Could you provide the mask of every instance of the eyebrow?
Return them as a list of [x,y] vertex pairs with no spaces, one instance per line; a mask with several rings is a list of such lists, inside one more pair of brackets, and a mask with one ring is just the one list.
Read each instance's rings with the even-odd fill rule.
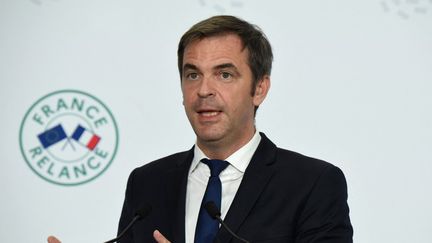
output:
[[233,69],[234,72],[238,75],[240,74],[237,68],[234,64],[230,63],[225,63],[218,65],[213,68],[213,70],[228,69],[226,68]]
[[[235,72],[238,73],[239,73],[237,68],[234,64],[230,63],[224,63],[217,65],[211,69],[216,70],[217,70],[229,68],[234,69]],[[188,70],[199,70],[199,69],[196,65],[188,63],[186,63],[183,67],[183,72],[187,71]]]
[[234,68],[236,69],[235,65],[234,65],[231,63],[224,63],[219,65],[218,65],[213,68],[213,69],[217,69],[230,68]]
[[183,71],[189,70],[190,69],[194,70],[198,70],[198,67],[192,64],[186,63],[183,67]]

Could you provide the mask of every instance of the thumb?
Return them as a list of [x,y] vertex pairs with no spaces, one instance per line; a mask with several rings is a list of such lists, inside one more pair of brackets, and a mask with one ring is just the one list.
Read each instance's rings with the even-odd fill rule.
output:
[[49,236],[47,240],[48,243],[61,243],[61,241],[57,239],[57,238],[53,236]]
[[169,241],[157,230],[156,229],[153,233],[153,236],[158,243],[170,243],[170,241]]

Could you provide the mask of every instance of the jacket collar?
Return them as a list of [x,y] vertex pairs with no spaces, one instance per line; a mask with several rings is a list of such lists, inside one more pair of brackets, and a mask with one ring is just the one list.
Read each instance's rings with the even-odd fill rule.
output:
[[[244,221],[261,193],[271,178],[275,171],[274,166],[272,166],[275,162],[277,147],[266,137],[264,133],[260,133],[262,138],[260,144],[255,152],[249,165],[246,170],[239,188],[226,216],[224,222],[230,227],[232,231],[236,232]],[[228,242],[232,237],[226,229],[221,228],[216,237],[221,242]]]

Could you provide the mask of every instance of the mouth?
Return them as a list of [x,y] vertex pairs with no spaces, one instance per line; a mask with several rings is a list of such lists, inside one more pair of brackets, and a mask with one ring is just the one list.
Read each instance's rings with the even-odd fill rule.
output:
[[198,110],[197,112],[200,117],[205,118],[211,118],[216,117],[223,111],[217,110],[210,110],[204,109],[206,110]]
[[210,117],[218,115],[221,112],[219,111],[200,111],[197,113],[204,117]]

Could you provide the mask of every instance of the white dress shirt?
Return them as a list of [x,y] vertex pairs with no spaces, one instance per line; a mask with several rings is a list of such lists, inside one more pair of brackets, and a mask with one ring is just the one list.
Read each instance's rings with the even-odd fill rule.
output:
[[[208,158],[199,147],[195,144],[194,151],[194,157],[192,161],[188,176],[185,212],[185,242],[194,242],[195,231],[201,204],[207,185],[208,180],[210,176],[210,169],[206,164],[199,162],[204,158]],[[245,145],[228,157],[226,160],[229,164],[227,168],[220,173],[219,177],[221,181],[222,185],[221,218],[224,218],[230,206],[239,187],[245,171],[262,138],[257,130],[251,140]]]

